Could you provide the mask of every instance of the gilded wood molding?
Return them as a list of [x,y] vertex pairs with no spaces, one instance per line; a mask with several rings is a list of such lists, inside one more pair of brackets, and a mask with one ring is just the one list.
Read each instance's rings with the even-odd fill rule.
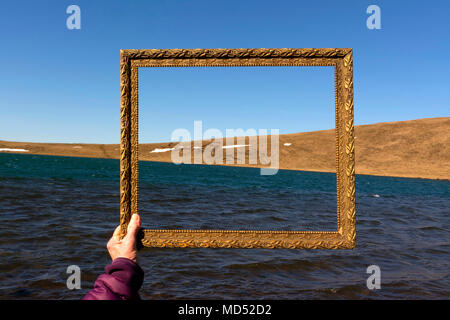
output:
[[146,247],[179,247],[266,248],[314,249],[350,249],[356,246],[355,177],[355,163],[353,111],[353,62],[352,49],[344,48],[295,49],[169,49],[121,50],[120,67],[121,98],[120,189],[120,216],[121,236],[125,235],[129,220],[132,214],[138,212],[138,71],[140,67],[201,67],[272,66],[333,66],[335,70],[336,160],[337,198],[337,231],[258,231],[236,230],[157,230],[143,229],[141,242]]

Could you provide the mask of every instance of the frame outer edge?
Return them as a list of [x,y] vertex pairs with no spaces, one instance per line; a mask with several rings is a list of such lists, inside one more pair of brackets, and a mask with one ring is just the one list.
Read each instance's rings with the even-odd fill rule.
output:
[[151,230],[147,229],[143,231],[145,235],[141,241],[144,246],[150,247],[173,248],[199,248],[203,247],[216,248],[273,248],[296,249],[333,249],[346,248],[341,236],[336,232],[311,232],[287,233],[268,231],[248,231],[198,230]]
[[345,180],[346,178],[345,202],[342,214],[344,214],[346,223],[344,237],[349,248],[354,248],[356,245],[356,219],[355,196],[356,192],[355,187],[355,151],[354,128],[354,108],[353,85],[353,55],[351,50],[342,60],[344,77],[343,81],[344,91],[343,99],[344,107],[343,114],[345,118],[345,123],[343,127],[346,131],[345,135],[346,139],[345,144],[345,157],[346,161],[345,166]]
[[254,57],[271,59],[272,58],[342,58],[353,49],[347,48],[272,48],[268,49],[264,48],[249,48],[227,49],[221,49],[216,49],[133,49],[123,50],[124,53],[134,60],[143,59],[190,59],[194,58],[207,59],[214,58],[218,59],[239,58],[250,58]]
[[131,188],[130,184],[131,176],[131,134],[130,130],[131,126],[131,108],[130,93],[131,89],[130,76],[131,70],[130,59],[126,51],[121,50],[120,55],[120,84],[121,94],[120,117],[121,121],[120,128],[120,238],[123,238],[126,234],[128,225],[131,215]]
[[[179,230],[143,230],[141,241],[144,246],[155,247],[198,247],[247,248],[293,248],[316,249],[350,249],[355,247],[356,242],[354,150],[352,49],[324,49],[213,49],[121,50],[121,110],[120,205],[120,215],[121,237],[124,237],[132,213],[137,212],[137,197],[138,161],[137,157],[138,141],[137,130],[138,104],[138,66],[133,63],[143,59],[168,59],[174,61],[196,59],[204,60],[224,59],[228,60],[227,65],[234,65],[230,60],[255,58],[262,58],[267,61],[282,59],[304,59],[312,62],[318,58],[320,65],[329,59],[334,61],[336,72],[336,87],[337,97],[336,108],[338,116],[336,120],[337,129],[338,189],[338,232],[300,232],[301,238],[293,234],[277,234],[276,230],[270,237],[264,236],[265,232],[239,231],[231,233],[223,230],[191,232],[179,232]],[[204,65],[199,62],[197,66]]]

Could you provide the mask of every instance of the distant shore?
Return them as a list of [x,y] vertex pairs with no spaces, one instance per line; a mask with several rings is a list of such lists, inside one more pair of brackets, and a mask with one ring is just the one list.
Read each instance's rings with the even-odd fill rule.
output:
[[[450,117],[444,117],[363,125],[355,127],[356,174],[383,176],[417,178],[450,180]],[[327,172],[335,172],[336,168],[335,151],[335,130],[329,130],[279,135],[279,169]],[[13,153],[100,158],[119,159],[119,144],[84,144],[16,142],[0,140],[0,153]],[[164,143],[144,143],[139,145],[139,160],[148,161],[171,162],[171,150],[178,143],[170,142]],[[266,167],[258,163],[250,166],[248,161],[249,151],[245,146],[237,144],[236,149],[245,148],[245,164],[235,164],[231,166],[250,167]],[[202,141],[203,147],[207,146],[211,141]],[[249,140],[244,141],[248,145]]]

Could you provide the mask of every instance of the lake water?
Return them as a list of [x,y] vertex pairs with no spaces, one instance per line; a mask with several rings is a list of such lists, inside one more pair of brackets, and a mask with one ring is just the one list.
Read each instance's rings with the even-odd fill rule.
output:
[[[353,250],[221,249],[142,249],[139,254],[139,261],[146,275],[140,294],[143,299],[312,299],[419,298],[450,299],[450,181],[367,176],[357,175],[356,180],[357,199],[357,247]],[[110,260],[105,246],[119,220],[119,160],[7,154],[0,154],[0,299],[81,299]],[[175,229],[336,230],[336,189],[335,174],[281,170],[274,176],[260,176],[260,169],[195,165],[177,165],[165,163],[140,162],[139,206],[144,228]],[[83,281],[81,290],[68,290],[66,286],[68,265],[79,265]],[[381,290],[369,290],[365,282],[369,276],[365,271],[372,264],[381,268]]]

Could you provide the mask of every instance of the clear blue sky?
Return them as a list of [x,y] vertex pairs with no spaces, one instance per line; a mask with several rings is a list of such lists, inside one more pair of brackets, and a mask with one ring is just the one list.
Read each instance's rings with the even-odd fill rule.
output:
[[[446,1],[280,1],[98,1],[14,1],[2,2],[0,13],[0,62],[0,139],[13,141],[119,143],[119,49],[176,48],[270,48],[351,47],[354,54],[355,123],[362,124],[443,116],[450,116],[450,41],[450,2]],[[169,140],[172,130],[182,127],[192,130],[194,120],[203,120],[205,128],[278,128],[282,134],[333,128],[333,71],[327,67],[317,68],[242,68],[140,69],[140,135],[143,142]],[[67,30],[66,25],[66,9],[71,3],[81,7],[81,30]],[[371,3],[381,7],[381,30],[369,30],[366,26],[366,9]]]

